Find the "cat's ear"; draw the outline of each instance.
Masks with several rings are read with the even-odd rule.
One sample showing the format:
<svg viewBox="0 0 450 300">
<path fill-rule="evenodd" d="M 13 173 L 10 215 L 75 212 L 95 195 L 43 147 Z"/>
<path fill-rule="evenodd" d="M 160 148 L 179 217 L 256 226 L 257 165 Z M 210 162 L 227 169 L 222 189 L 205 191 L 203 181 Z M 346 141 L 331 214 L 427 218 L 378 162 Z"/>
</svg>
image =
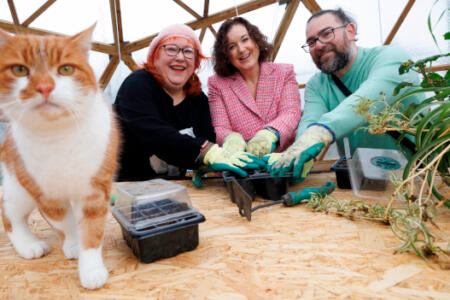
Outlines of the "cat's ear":
<svg viewBox="0 0 450 300">
<path fill-rule="evenodd" d="M 94 23 L 94 24 L 85 30 L 71 37 L 70 39 L 77 44 L 78 47 L 86 53 L 87 56 L 88 52 L 91 48 L 91 42 L 94 29 L 95 29 L 96 23 Z"/>
<path fill-rule="evenodd" d="M 7 32 L 0 29 L 0 46 L 1 46 L 7 42 L 11 37 L 12 36 L 7 33 Z"/>
</svg>

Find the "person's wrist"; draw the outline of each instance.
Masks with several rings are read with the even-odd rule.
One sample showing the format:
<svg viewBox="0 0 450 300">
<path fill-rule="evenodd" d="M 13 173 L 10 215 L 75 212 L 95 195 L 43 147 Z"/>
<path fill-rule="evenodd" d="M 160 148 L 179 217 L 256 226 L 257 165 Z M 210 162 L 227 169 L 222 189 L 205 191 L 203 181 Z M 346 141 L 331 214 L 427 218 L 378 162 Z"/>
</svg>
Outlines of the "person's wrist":
<svg viewBox="0 0 450 300">
<path fill-rule="evenodd" d="M 201 146 L 200 149 L 199 154 L 196 159 L 196 162 L 200 162 L 203 163 L 206 154 L 210 149 L 215 144 L 210 142 L 211 141 L 206 140 Z"/>
<path fill-rule="evenodd" d="M 326 140 L 327 144 L 331 144 L 335 142 L 336 140 L 336 136 L 334 132 L 331 128 L 324 124 L 320 123 L 312 123 L 308 126 L 307 130 L 313 127 L 313 129 L 319 132 Z"/>
</svg>

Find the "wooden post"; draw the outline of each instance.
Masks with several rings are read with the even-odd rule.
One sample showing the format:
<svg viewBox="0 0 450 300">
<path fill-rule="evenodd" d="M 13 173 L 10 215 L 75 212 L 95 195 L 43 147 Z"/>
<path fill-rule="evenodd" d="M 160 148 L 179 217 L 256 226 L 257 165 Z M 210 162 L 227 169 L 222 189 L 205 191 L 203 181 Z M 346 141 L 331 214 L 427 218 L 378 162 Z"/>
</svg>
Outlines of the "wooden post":
<svg viewBox="0 0 450 300">
<path fill-rule="evenodd" d="M 280 23 L 276 34 L 274 40 L 273 44 L 274 48 L 272 56 L 272 61 L 274 61 L 288 29 L 299 5 L 300 1 L 301 0 L 290 0 L 285 9 L 285 13 Z"/>
<path fill-rule="evenodd" d="M 397 21 L 393 27 L 390 33 L 386 39 L 384 43 L 384 45 L 386 45 L 390 44 L 398 30 L 401 25 L 408 14 L 415 1 L 416 0 L 409 0 L 402 12 Z"/>
</svg>

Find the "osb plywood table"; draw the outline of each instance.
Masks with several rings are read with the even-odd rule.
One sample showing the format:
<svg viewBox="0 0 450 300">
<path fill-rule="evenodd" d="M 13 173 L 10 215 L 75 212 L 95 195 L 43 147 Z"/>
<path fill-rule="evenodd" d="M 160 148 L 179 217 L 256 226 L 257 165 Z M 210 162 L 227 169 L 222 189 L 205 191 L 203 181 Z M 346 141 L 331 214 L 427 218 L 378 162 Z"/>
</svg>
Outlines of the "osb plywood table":
<svg viewBox="0 0 450 300">
<path fill-rule="evenodd" d="M 366 299 L 370 298 L 389 299 L 450 299 L 450 272 L 434 261 L 427 263 L 413 254 L 394 254 L 393 248 L 400 245 L 387 226 L 365 221 L 353 221 L 340 217 L 314 212 L 304 205 L 288 208 L 281 205 L 264 208 L 253 213 L 251 222 L 240 216 L 235 205 L 230 202 L 228 193 L 222 181 L 217 179 L 206 180 L 203 189 L 196 189 L 190 181 L 176 181 L 187 186 L 193 204 L 206 218 L 206 222 L 199 224 L 200 244 L 196 250 L 149 264 L 139 263 L 123 240 L 120 227 L 112 216 L 108 216 L 104 246 L 104 259 L 111 276 L 104 288 L 94 291 L 83 290 L 78 281 L 77 262 L 65 259 L 56 236 L 38 212 L 31 214 L 30 224 L 39 237 L 49 242 L 52 250 L 44 258 L 28 261 L 17 256 L 1 225 L 0 230 L 0 299 L 242 299 Z M 304 187 L 322 185 L 328 180 L 335 180 L 334 173 L 311 174 L 303 183 L 289 187 L 294 190 Z M 450 210 L 441 207 L 437 223 L 440 229 L 441 240 L 449 240 L 450 224 Z M 351 191 L 338 189 L 333 194 L 337 199 L 353 198 Z"/>
</svg>

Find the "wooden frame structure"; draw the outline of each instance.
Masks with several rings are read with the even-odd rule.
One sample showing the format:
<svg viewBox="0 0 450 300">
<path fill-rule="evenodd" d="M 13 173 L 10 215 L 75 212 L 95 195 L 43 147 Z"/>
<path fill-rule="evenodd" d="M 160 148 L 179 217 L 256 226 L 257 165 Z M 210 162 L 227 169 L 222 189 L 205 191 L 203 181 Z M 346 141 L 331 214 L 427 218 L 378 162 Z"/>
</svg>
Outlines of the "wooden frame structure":
<svg viewBox="0 0 450 300">
<path fill-rule="evenodd" d="M 312 13 L 322 10 L 315 0 L 250 0 L 242 4 L 213 14 L 209 14 L 209 0 L 204 0 L 204 5 L 203 15 L 201 15 L 194 10 L 187 4 L 181 0 L 172 0 L 177 4 L 193 16 L 196 20 L 187 23 L 185 24 L 195 29 L 201 29 L 200 40 L 203 41 L 206 30 L 210 30 L 214 36 L 216 32 L 212 25 L 225 20 L 236 15 L 236 12 L 243 14 L 275 3 L 286 4 L 285 13 L 281 20 L 273 41 L 274 49 L 272 60 L 275 60 L 287 31 L 294 17 L 300 2 Z M 98 42 L 92 42 L 92 50 L 110 55 L 110 60 L 99 80 L 101 86 L 106 87 L 114 73 L 121 59 L 131 70 L 136 69 L 136 63 L 132 58 L 131 54 L 148 46 L 157 33 L 148 36 L 128 43 L 124 41 L 121 15 L 120 0 L 109 0 L 114 40 L 114 45 Z M 16 33 L 27 32 L 40 35 L 54 34 L 55 35 L 63 35 L 63 34 L 31 27 L 31 23 L 44 13 L 51 6 L 58 0 L 48 0 L 24 21 L 20 22 L 13 0 L 7 0 L 13 23 L 0 19 L 0 28 L 12 33 Z M 409 0 L 394 25 L 384 43 L 385 45 L 390 44 L 415 2 L 415 0 Z M 438 71 L 450 69 L 450 64 L 445 65 L 435 66 L 431 69 Z M 300 84 L 299 87 L 304 88 L 305 84 Z"/>
</svg>

